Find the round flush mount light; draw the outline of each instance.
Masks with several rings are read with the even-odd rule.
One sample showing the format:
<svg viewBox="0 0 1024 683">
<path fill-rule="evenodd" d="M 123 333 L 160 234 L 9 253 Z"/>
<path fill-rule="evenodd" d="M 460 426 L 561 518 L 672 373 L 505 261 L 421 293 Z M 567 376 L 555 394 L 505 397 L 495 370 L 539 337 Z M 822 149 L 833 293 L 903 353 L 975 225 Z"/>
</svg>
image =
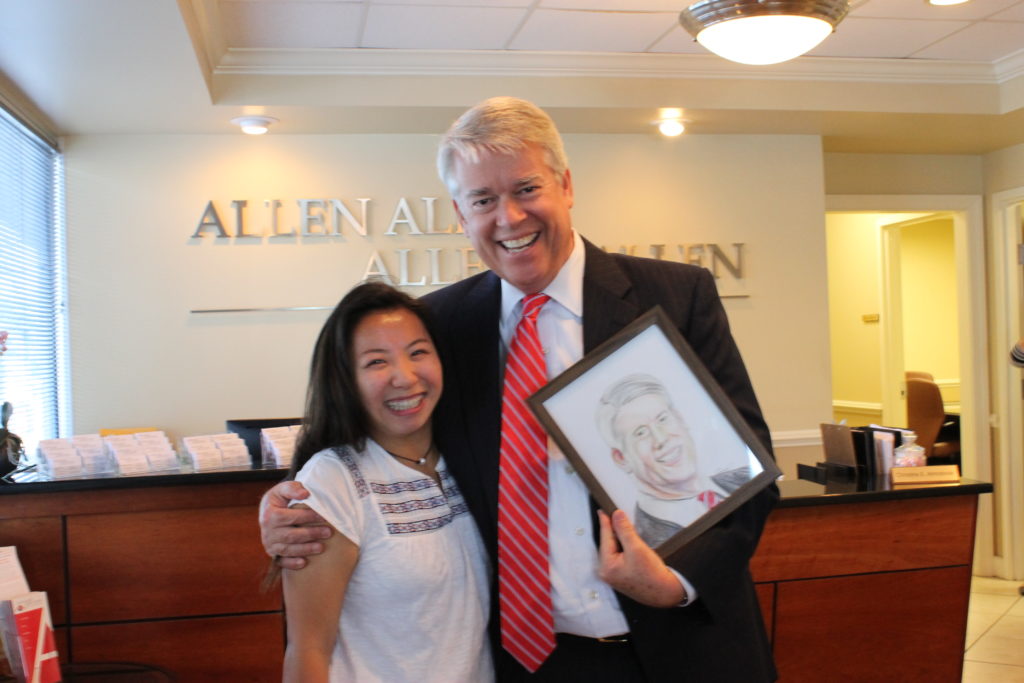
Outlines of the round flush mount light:
<svg viewBox="0 0 1024 683">
<path fill-rule="evenodd" d="M 753 65 L 764 65 L 784 62 L 804 54 L 815 47 L 831 34 L 850 9 L 848 0 L 704 0 L 693 3 L 680 13 L 679 22 L 703 47 L 730 61 Z"/>
<path fill-rule="evenodd" d="M 657 127 L 660 133 L 666 137 L 677 137 L 685 131 L 685 125 L 682 118 L 683 113 L 681 108 L 660 108 L 658 119 L 653 122 Z"/>
<path fill-rule="evenodd" d="M 277 119 L 269 116 L 253 115 L 234 118 L 230 123 L 240 126 L 242 132 L 251 135 L 261 135 L 266 133 L 271 125 L 279 121 Z"/>
<path fill-rule="evenodd" d="M 949 6 L 953 5 L 964 4 L 970 0 L 926 0 L 927 4 L 938 6 Z"/>
</svg>

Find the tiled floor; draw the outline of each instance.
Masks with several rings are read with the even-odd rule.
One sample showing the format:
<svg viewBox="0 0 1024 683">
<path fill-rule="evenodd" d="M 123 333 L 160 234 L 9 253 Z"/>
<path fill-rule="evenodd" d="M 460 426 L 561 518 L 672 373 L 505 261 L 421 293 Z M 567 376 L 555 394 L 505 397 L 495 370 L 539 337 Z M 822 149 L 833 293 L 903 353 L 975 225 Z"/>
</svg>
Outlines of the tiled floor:
<svg viewBox="0 0 1024 683">
<path fill-rule="evenodd" d="M 975 577 L 972 582 L 962 683 L 1024 683 L 1024 599 L 1018 591 L 1023 582 Z"/>
</svg>

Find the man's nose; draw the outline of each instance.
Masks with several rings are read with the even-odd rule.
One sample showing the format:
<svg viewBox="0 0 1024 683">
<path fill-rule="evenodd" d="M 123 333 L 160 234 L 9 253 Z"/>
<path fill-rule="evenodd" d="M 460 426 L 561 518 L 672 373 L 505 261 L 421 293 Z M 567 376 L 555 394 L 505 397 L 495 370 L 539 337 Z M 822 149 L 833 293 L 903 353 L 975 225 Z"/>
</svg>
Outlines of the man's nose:
<svg viewBox="0 0 1024 683">
<path fill-rule="evenodd" d="M 522 209 L 517 199 L 513 198 L 501 199 L 499 205 L 499 214 L 498 219 L 500 224 L 504 226 L 510 226 L 518 224 L 525 216 L 525 212 Z"/>
</svg>

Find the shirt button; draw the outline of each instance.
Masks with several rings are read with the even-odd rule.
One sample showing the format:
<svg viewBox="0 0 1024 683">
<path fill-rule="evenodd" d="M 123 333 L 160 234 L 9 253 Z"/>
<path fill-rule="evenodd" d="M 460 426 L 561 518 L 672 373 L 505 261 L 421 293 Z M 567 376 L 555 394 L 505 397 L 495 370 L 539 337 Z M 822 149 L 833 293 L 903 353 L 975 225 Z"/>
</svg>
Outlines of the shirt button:
<svg viewBox="0 0 1024 683">
<path fill-rule="evenodd" d="M 549 353 L 549 349 L 546 347 L 542 347 L 542 353 L 546 355 L 547 354 Z"/>
<path fill-rule="evenodd" d="M 594 601 L 598 600 L 599 596 L 597 592 L 597 591 L 593 590 L 589 591 L 589 598 Z"/>
<path fill-rule="evenodd" d="M 584 535 L 585 531 L 583 528 L 578 528 L 576 529 L 575 530 L 575 535 L 580 536 Z"/>
<path fill-rule="evenodd" d="M 565 472 L 570 475 L 576 474 L 572 466 L 567 464 L 566 466 L 565 464 Z"/>
</svg>

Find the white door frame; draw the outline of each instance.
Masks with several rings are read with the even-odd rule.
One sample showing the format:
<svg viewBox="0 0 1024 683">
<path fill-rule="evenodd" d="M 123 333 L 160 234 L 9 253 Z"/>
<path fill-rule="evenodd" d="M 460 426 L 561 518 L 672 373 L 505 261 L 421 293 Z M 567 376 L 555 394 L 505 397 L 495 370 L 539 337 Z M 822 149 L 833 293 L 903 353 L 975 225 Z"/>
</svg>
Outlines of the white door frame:
<svg viewBox="0 0 1024 683">
<path fill-rule="evenodd" d="M 826 195 L 826 211 L 878 212 L 883 213 L 914 212 L 933 213 L 948 212 L 953 215 L 959 325 L 957 330 L 960 351 L 961 391 L 961 444 L 963 455 L 963 477 L 970 479 L 993 482 L 992 462 L 989 456 L 989 408 L 988 333 L 986 314 L 986 294 L 984 200 L 980 195 Z M 975 546 L 975 573 L 989 575 L 993 574 L 995 554 L 992 496 L 980 496 L 978 527 Z"/>
<path fill-rule="evenodd" d="M 993 425 L 996 435 L 993 451 L 992 480 L 997 487 L 995 516 L 999 521 L 994 539 L 997 551 L 994 564 L 995 575 L 1012 580 L 1024 580 L 1024 542 L 1019 541 L 1024 535 L 1024 507 L 1013 502 L 1024 500 L 1024 419 L 1021 370 L 1003 361 L 1022 332 L 1022 267 L 1018 261 L 1018 245 L 1022 243 L 1021 225 L 1024 191 L 1024 187 L 996 193 L 989 199 L 990 257 L 992 276 L 992 344 L 991 348 L 994 407 Z"/>
</svg>

